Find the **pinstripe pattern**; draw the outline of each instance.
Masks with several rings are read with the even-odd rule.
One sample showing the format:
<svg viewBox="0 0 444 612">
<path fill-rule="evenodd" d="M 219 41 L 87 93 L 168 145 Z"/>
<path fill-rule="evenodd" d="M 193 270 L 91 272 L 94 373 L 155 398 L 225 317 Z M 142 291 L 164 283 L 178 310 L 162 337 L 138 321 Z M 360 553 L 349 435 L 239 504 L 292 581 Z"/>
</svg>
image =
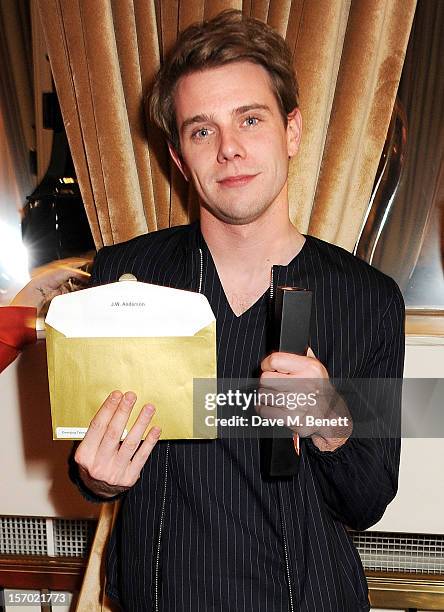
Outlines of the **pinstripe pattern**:
<svg viewBox="0 0 444 612">
<path fill-rule="evenodd" d="M 281 612 L 289 610 L 290 591 L 294 610 L 317 612 L 354 612 L 368 609 L 367 588 L 360 560 L 343 525 L 362 530 L 377 521 L 396 492 L 399 451 L 399 441 L 379 438 L 370 440 L 351 439 L 334 453 L 322 453 L 308 440 L 303 440 L 299 475 L 291 480 L 267 483 L 260 477 L 258 440 L 233 439 L 168 443 L 160 442 L 149 459 L 137 484 L 123 496 L 122 509 L 108 549 L 108 592 L 130 612 L 153 610 L 154 571 L 166 464 L 168 460 L 164 519 L 159 562 L 159 611 L 180 611 Z M 301 286 L 314 291 L 314 314 L 309 343 L 332 377 L 402 377 L 403 356 L 403 300 L 394 282 L 343 250 L 309 236 L 299 254 L 288 266 L 274 266 L 274 283 Z M 124 272 L 133 273 L 139 280 L 198 291 L 201 247 L 203 254 L 203 293 L 208 297 L 217 319 L 218 376 L 233 379 L 258 376 L 259 363 L 265 354 L 265 333 L 268 291 L 244 314 L 237 318 L 229 307 L 210 254 L 196 224 L 144 235 L 124 244 L 102 249 L 96 259 L 93 282 L 97 284 L 115 280 Z M 283 535 L 287 543 L 290 584 L 287 584 Z M 395 418 L 400 398 L 393 397 Z M 73 479 L 77 480 L 74 467 L 70 466 Z"/>
</svg>

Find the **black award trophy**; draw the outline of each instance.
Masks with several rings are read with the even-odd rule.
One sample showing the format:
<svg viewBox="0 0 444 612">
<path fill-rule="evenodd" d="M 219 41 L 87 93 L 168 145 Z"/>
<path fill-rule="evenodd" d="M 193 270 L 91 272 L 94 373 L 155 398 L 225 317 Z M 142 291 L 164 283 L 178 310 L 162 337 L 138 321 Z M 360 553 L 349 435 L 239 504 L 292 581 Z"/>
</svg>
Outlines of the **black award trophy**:
<svg viewBox="0 0 444 612">
<path fill-rule="evenodd" d="M 278 286 L 272 306 L 270 321 L 270 347 L 272 352 L 278 351 L 292 353 L 299 355 L 306 355 L 308 347 L 312 300 L 312 292 L 307 290 L 294 287 Z M 271 478 L 291 477 L 297 474 L 299 465 L 298 438 L 296 444 L 292 437 L 261 438 L 261 471 L 264 477 Z"/>
</svg>

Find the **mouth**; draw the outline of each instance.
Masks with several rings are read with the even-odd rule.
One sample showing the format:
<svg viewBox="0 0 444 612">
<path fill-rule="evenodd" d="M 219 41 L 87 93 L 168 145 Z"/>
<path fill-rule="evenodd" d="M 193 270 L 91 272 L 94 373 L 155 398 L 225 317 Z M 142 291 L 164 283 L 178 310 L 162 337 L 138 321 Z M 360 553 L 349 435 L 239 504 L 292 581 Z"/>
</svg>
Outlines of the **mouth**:
<svg viewBox="0 0 444 612">
<path fill-rule="evenodd" d="M 250 175 L 237 175 L 226 177 L 217 181 L 217 183 L 223 187 L 231 188 L 234 187 L 240 187 L 246 185 L 252 181 L 258 174 L 254 174 Z"/>
</svg>

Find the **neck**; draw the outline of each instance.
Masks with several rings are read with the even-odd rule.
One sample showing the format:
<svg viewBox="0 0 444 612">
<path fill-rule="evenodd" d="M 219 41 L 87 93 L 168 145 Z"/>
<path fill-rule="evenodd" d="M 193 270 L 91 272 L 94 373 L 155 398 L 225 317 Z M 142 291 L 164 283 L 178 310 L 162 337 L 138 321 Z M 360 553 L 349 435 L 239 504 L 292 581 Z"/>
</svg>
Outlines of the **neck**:
<svg viewBox="0 0 444 612">
<path fill-rule="evenodd" d="M 253 222 L 243 225 L 234 225 L 223 221 L 217 218 L 205 209 L 201 207 L 201 231 L 215 262 L 217 266 L 237 272 L 245 271 L 254 272 L 266 266 L 269 270 L 272 265 L 287 265 L 297 254 L 303 246 L 305 239 L 292 224 L 288 217 L 288 209 L 282 214 L 264 214 Z"/>
<path fill-rule="evenodd" d="M 226 297 L 235 315 L 239 316 L 255 303 L 270 285 L 271 269 L 273 265 L 287 265 L 298 253 L 306 240 L 291 223 L 288 217 L 288 207 L 271 207 L 255 220 L 243 225 L 234 225 L 218 219 L 206 209 L 201 208 L 201 230 L 212 256 Z"/>
</svg>

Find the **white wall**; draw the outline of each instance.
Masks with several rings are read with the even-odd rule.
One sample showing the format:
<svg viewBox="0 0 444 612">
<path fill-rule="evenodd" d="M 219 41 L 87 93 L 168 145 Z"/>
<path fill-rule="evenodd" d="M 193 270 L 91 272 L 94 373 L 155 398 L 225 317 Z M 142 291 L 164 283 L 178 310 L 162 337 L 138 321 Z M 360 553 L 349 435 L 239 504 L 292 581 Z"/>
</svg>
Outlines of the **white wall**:
<svg viewBox="0 0 444 612">
<path fill-rule="evenodd" d="M 407 438 L 402 441 L 401 463 L 398 495 L 388 507 L 384 516 L 371 530 L 382 531 L 432 533 L 444 533 L 444 438 L 433 438 L 421 439 Z M 444 338 L 407 337 L 406 345 L 405 378 L 444 378 Z"/>
<path fill-rule="evenodd" d="M 45 346 L 41 341 L 38 345 L 29 347 L 16 362 L 10 365 L 0 376 L 0 428 L 2 439 L 0 446 L 0 515 L 39 516 L 75 518 L 89 518 L 97 515 L 99 506 L 85 501 L 68 479 L 66 462 L 72 443 L 64 441 L 52 441 L 52 435 L 47 380 Z"/>
</svg>

